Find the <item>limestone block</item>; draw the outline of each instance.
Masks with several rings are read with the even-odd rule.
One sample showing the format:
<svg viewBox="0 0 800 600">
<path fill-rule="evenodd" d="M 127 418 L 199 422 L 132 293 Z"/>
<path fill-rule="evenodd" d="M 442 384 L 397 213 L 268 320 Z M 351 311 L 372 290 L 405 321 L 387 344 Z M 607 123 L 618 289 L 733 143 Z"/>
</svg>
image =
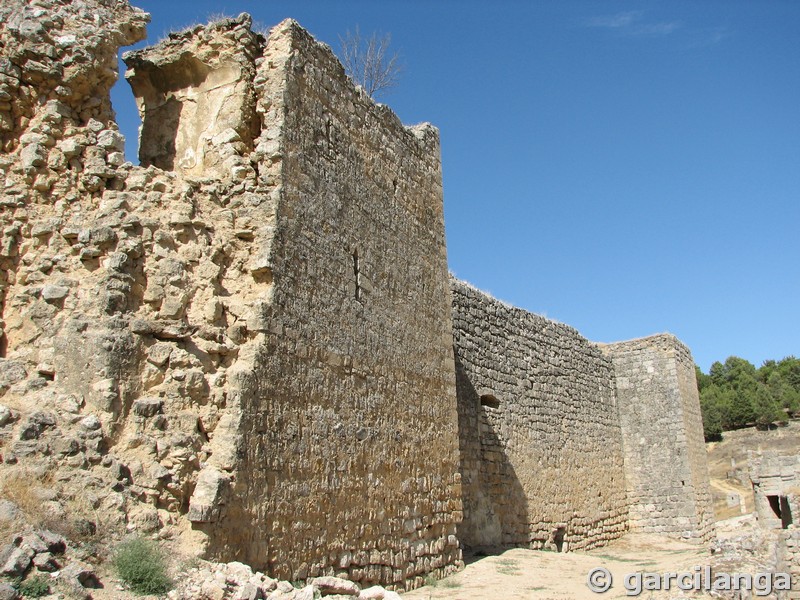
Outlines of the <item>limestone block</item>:
<svg viewBox="0 0 800 600">
<path fill-rule="evenodd" d="M 293 600 L 316 600 L 322 597 L 319 590 L 312 585 L 308 585 L 303 588 L 295 592 L 292 597 Z"/>
<path fill-rule="evenodd" d="M 358 596 L 360 589 L 358 585 L 351 581 L 335 577 L 326 576 L 324 577 L 318 577 L 311 579 L 310 583 L 319 589 L 323 596 L 336 594 L 354 596 Z"/>
<path fill-rule="evenodd" d="M 113 130 L 102 130 L 97 136 L 97 145 L 109 151 L 115 150 L 119 152 L 124 151 L 125 145 L 125 141 L 124 136 L 117 131 Z"/>
<path fill-rule="evenodd" d="M 261 589 L 258 585 L 248 582 L 237 589 L 233 596 L 233 600 L 259 600 L 264 597 Z"/>
<path fill-rule="evenodd" d="M 373 586 L 359 591 L 358 600 L 382 600 L 386 599 L 391 592 L 385 589 L 381 586 Z"/>
<path fill-rule="evenodd" d="M 7 545 L 0 553 L 0 573 L 12 577 L 22 576 L 26 572 L 30 565 L 34 555 L 33 551 L 27 548 L 17 547 L 13 545 Z"/>
<path fill-rule="evenodd" d="M 221 506 L 223 494 L 230 480 L 228 476 L 213 467 L 206 466 L 200 471 L 195 489 L 190 500 L 189 506 L 188 519 L 193 522 L 213 522 L 219 515 L 219 510 Z"/>
<path fill-rule="evenodd" d="M 0 358 L 0 390 L 7 388 L 16 383 L 23 380 L 27 377 L 27 373 L 23 365 L 19 362 L 4 358 Z"/>
<path fill-rule="evenodd" d="M 51 304 L 58 304 L 69 294 L 69 288 L 63 286 L 48 284 L 43 287 L 41 293 L 42 299 Z"/>
<path fill-rule="evenodd" d="M 13 413 L 9 408 L 4 405 L 0 405 L 0 427 L 3 427 L 12 421 L 13 417 Z"/>
<path fill-rule="evenodd" d="M 20 160 L 23 167 L 27 170 L 35 170 L 45 166 L 47 162 L 47 152 L 45 146 L 38 144 L 30 144 L 23 147 L 20 153 Z"/>
<path fill-rule="evenodd" d="M 54 555 L 49 552 L 41 552 L 43 553 L 38 553 L 34 556 L 33 561 L 34 566 L 40 571 L 45 572 L 54 572 L 59 570 L 61 565 Z"/>
<path fill-rule="evenodd" d="M 132 406 L 132 412 L 141 417 L 151 417 L 161 412 L 163 406 L 163 402 L 161 399 L 150 397 L 142 398 L 135 401 Z"/>
</svg>

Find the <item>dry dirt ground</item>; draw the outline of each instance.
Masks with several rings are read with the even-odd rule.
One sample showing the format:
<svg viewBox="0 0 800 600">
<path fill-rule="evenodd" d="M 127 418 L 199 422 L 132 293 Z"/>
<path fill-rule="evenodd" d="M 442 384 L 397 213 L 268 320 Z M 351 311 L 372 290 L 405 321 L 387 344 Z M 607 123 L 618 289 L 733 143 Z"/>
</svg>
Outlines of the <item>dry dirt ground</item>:
<svg viewBox="0 0 800 600">
<path fill-rule="evenodd" d="M 407 600 L 515 600 L 578 599 L 608 600 L 627 597 L 623 581 L 625 575 L 639 571 L 660 573 L 692 571 L 693 566 L 711 564 L 707 546 L 701 547 L 654 536 L 629 534 L 612 545 L 585 553 L 552 553 L 513 548 L 491 556 L 468 557 L 466 569 L 451 577 L 403 595 Z M 748 474 L 748 453 L 766 450 L 776 451 L 782 454 L 800 454 L 800 422 L 794 421 L 785 427 L 763 432 L 752 428 L 724 433 L 724 441 L 707 444 L 709 471 L 720 538 L 745 534 L 755 526 L 753 518 L 744 515 L 753 512 L 753 496 Z M 616 584 L 605 594 L 595 594 L 586 587 L 586 579 L 590 570 L 603 565 L 610 570 Z M 682 597 L 679 589 L 669 594 L 644 592 L 639 598 Z M 694 595 L 698 599 L 712 596 Z"/>
<path fill-rule="evenodd" d="M 605 600 L 628 597 L 623 583 L 625 575 L 639 571 L 660 573 L 691 571 L 694 566 L 710 564 L 707 548 L 650 535 L 630 534 L 608 546 L 588 552 L 553 553 L 513 548 L 492 556 L 468 558 L 468 565 L 463 571 L 436 583 L 402 595 L 405 600 L 507 600 L 582 599 Z M 611 572 L 615 585 L 605 594 L 592 593 L 586 586 L 587 574 L 596 567 L 605 567 Z M 640 598 L 651 598 L 650 592 L 643 592 Z M 679 590 L 669 596 L 679 596 Z"/>
</svg>

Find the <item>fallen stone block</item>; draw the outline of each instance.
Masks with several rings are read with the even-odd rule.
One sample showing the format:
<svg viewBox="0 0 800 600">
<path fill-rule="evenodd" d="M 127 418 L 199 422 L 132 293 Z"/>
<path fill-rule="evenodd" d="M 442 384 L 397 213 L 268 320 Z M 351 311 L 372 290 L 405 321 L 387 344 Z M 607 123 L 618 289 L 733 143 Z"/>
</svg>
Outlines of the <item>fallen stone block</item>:
<svg viewBox="0 0 800 600">
<path fill-rule="evenodd" d="M 40 571 L 45 572 L 55 572 L 60 568 L 60 564 L 52 553 L 48 552 L 41 552 L 43 553 L 38 553 L 34 556 L 33 561 L 34 566 Z"/>
<path fill-rule="evenodd" d="M 311 584 L 318 588 L 323 596 L 334 595 L 341 595 L 358 596 L 361 588 L 354 582 L 336 577 L 327 576 L 317 577 L 311 580 Z"/>
<path fill-rule="evenodd" d="M 34 553 L 30 549 L 14 546 L 16 545 L 7 545 L 0 554 L 0 564 L 3 564 L 0 568 L 0 574 L 6 575 L 10 577 L 20 577 L 27 571 L 31 564 Z"/>
<path fill-rule="evenodd" d="M 3 581 L 0 585 L 0 600 L 16 600 L 20 597 L 17 591 L 11 584 L 4 582 Z"/>
</svg>

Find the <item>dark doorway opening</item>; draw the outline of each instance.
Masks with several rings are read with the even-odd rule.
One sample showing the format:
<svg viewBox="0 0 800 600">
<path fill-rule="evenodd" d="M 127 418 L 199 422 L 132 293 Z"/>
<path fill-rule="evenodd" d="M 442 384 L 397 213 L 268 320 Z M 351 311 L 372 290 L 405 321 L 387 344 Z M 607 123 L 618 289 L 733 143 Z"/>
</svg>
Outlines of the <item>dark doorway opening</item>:
<svg viewBox="0 0 800 600">
<path fill-rule="evenodd" d="M 781 520 L 782 528 L 786 529 L 793 521 L 790 505 L 787 496 L 769 495 L 767 497 L 770 506 L 775 516 Z"/>
<path fill-rule="evenodd" d="M 786 529 L 790 525 L 793 523 L 791 508 L 789 504 L 787 496 L 780 496 L 780 515 L 782 523 L 782 528 Z"/>
<path fill-rule="evenodd" d="M 556 548 L 556 552 L 562 552 L 566 530 L 564 527 L 559 527 L 554 531 L 553 536 L 553 542 Z"/>
<path fill-rule="evenodd" d="M 767 498 L 769 502 L 771 508 L 776 517 L 780 519 L 781 517 L 780 497 L 776 495 L 768 495 Z"/>
</svg>

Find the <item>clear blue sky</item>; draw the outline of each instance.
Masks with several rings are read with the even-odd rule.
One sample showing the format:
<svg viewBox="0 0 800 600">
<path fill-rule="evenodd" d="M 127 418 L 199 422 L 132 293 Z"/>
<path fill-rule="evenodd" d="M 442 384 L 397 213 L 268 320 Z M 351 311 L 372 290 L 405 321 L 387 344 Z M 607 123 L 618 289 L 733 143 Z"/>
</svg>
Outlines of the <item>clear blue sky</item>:
<svg viewBox="0 0 800 600">
<path fill-rule="evenodd" d="M 456 275 L 510 303 L 571 325 L 592 341 L 617 341 L 669 330 L 687 343 L 704 372 L 712 362 L 736 354 L 760 366 L 762 360 L 800 353 L 800 1 L 712 1 L 414 1 L 163 1 L 133 1 L 152 15 L 149 43 L 212 14 L 250 12 L 256 22 L 270 26 L 291 16 L 316 36 L 338 51 L 338 36 L 359 24 L 361 32 L 388 31 L 407 68 L 398 88 L 382 98 L 408 124 L 429 120 L 441 130 L 449 266 Z M 135 154 L 136 120 L 130 88 L 122 81 L 111 95 L 131 154 Z"/>
</svg>

